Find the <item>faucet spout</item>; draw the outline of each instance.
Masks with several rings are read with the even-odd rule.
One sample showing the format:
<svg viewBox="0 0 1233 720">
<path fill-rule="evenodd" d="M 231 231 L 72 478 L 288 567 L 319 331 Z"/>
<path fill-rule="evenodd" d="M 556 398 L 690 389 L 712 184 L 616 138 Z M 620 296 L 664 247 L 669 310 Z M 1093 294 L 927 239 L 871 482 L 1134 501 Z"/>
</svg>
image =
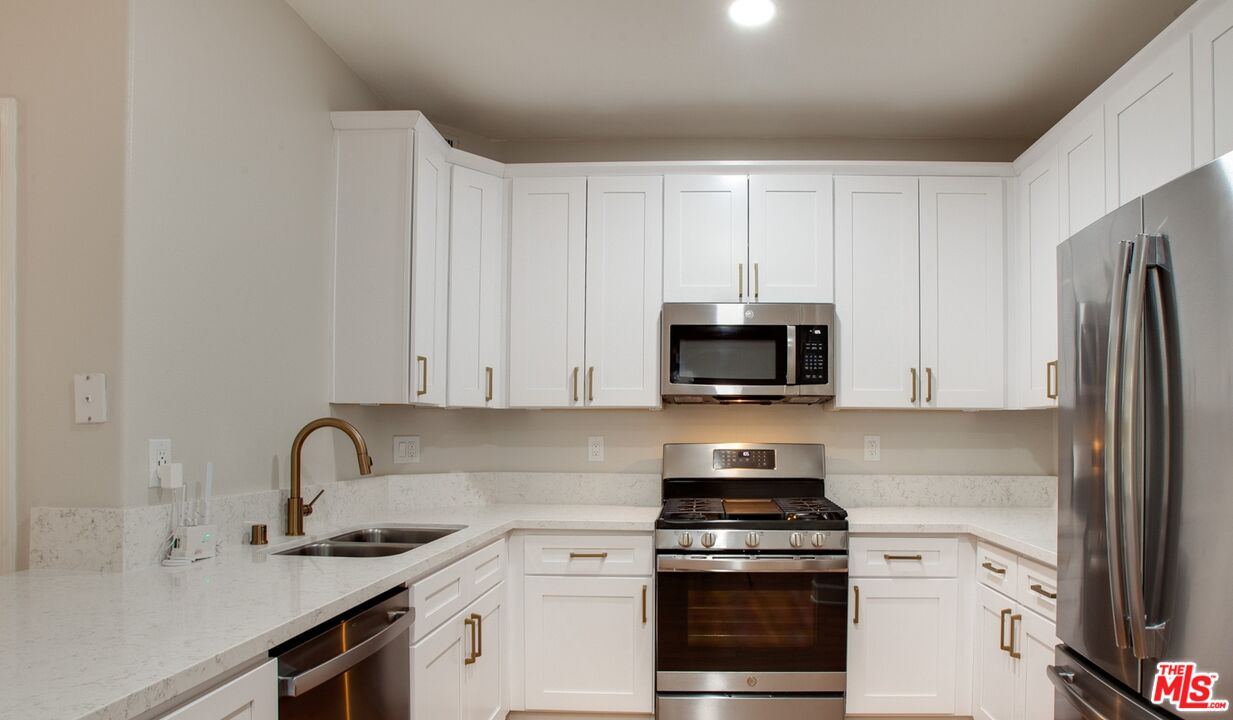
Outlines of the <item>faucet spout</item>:
<svg viewBox="0 0 1233 720">
<path fill-rule="evenodd" d="M 355 448 L 361 476 L 371 475 L 372 469 L 372 461 L 363 438 L 357 428 L 345 420 L 329 417 L 325 417 L 311 421 L 300 430 L 293 442 L 291 452 L 291 486 L 287 509 L 287 536 L 304 536 L 304 517 L 312 513 L 312 504 L 305 505 L 302 495 L 301 466 L 302 447 L 307 437 L 317 430 L 328 427 L 340 430 L 351 439 Z"/>
</svg>

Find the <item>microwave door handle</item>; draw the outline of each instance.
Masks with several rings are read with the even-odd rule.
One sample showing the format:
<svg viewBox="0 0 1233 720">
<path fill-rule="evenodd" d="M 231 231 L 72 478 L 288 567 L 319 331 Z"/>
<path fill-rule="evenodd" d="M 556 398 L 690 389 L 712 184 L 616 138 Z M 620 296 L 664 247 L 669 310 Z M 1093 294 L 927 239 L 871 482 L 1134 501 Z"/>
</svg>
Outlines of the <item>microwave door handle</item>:
<svg viewBox="0 0 1233 720">
<path fill-rule="evenodd" d="M 1120 482 L 1119 419 L 1121 415 L 1122 379 L 1122 354 L 1127 284 L 1134 244 L 1122 241 L 1119 246 L 1110 306 L 1110 320 L 1108 337 L 1104 417 L 1103 476 L 1104 511 L 1106 526 L 1106 547 L 1115 645 L 1121 649 L 1129 648 L 1129 639 L 1126 627 L 1126 604 L 1124 590 L 1122 559 L 1120 551 L 1122 540 L 1119 495 Z"/>
<path fill-rule="evenodd" d="M 785 382 L 789 388 L 797 384 L 797 376 L 798 372 L 796 343 L 798 330 L 797 326 L 790 325 L 785 327 L 786 334 L 785 343 L 786 363 Z"/>
</svg>

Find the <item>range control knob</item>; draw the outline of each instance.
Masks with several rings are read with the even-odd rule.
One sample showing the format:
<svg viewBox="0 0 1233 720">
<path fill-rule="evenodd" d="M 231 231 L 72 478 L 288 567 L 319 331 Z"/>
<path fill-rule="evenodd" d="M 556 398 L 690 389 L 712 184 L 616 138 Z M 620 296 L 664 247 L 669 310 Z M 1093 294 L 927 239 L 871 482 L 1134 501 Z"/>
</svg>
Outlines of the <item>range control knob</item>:
<svg viewBox="0 0 1233 720">
<path fill-rule="evenodd" d="M 693 542 L 692 536 L 688 533 L 680 533 L 678 537 L 678 545 L 683 548 L 687 548 L 691 546 Z"/>
<path fill-rule="evenodd" d="M 812 543 L 814 547 L 818 548 L 822 548 L 826 544 L 827 536 L 825 533 L 818 532 L 813 534 L 812 539 Z"/>
<path fill-rule="evenodd" d="M 704 532 L 701 537 L 701 541 L 702 545 L 706 548 L 710 548 L 714 546 L 716 539 L 714 533 L 708 532 Z"/>
<path fill-rule="evenodd" d="M 759 546 L 760 542 L 760 537 L 759 533 L 755 532 L 749 532 L 746 537 L 746 545 L 751 548 L 755 548 Z"/>
<path fill-rule="evenodd" d="M 789 538 L 789 542 L 792 548 L 801 548 L 804 543 L 804 539 L 801 533 L 797 532 L 792 532 Z"/>
</svg>

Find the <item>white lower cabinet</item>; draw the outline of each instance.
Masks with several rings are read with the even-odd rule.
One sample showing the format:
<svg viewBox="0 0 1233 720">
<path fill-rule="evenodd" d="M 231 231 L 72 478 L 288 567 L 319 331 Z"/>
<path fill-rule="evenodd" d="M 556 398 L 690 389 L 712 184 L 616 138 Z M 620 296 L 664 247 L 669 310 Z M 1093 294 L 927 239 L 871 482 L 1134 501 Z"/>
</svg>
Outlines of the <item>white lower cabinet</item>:
<svg viewBox="0 0 1233 720">
<path fill-rule="evenodd" d="M 278 708 L 276 661 L 272 660 L 192 701 L 180 708 L 162 716 L 161 720 L 278 720 Z"/>
<path fill-rule="evenodd" d="M 502 637 L 503 627 L 503 585 L 498 585 L 438 628 L 411 646 L 411 664 L 412 720 L 495 720 L 504 717 L 507 709 Z"/>
<path fill-rule="evenodd" d="M 1044 617 L 1026 608 L 1018 602 L 982 584 L 977 589 L 978 616 L 975 633 L 973 717 L 977 720 L 1052 720 L 1054 713 L 1054 691 L 1047 675 L 1047 668 L 1054 660 L 1054 649 L 1057 644 L 1054 624 Z"/>
<path fill-rule="evenodd" d="M 848 637 L 847 714 L 954 714 L 956 710 L 958 598 L 958 580 L 954 578 L 893 578 L 853 578 L 850 582 L 851 619 Z"/>
<path fill-rule="evenodd" d="M 652 713 L 654 708 L 654 669 L 652 577 L 554 576 L 528 576 L 525 580 L 525 698 L 526 710 L 622 713 Z"/>
</svg>

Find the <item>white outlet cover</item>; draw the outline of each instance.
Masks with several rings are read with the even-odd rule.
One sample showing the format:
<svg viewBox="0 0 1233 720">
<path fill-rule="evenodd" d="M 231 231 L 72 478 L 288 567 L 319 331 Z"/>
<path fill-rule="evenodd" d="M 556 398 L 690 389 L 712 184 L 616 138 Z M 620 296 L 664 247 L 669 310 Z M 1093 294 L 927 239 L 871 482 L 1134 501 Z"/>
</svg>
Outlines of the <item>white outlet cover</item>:
<svg viewBox="0 0 1233 720">
<path fill-rule="evenodd" d="M 395 436 L 393 439 L 393 463 L 399 464 L 420 463 L 420 440 L 419 436 Z"/>
<path fill-rule="evenodd" d="M 150 439 L 148 443 L 149 463 L 149 487 L 162 487 L 158 473 L 158 467 L 170 463 L 172 446 L 170 439 Z"/>
<path fill-rule="evenodd" d="M 880 436 L 864 436 L 863 449 L 864 447 L 864 460 L 872 462 L 880 461 Z"/>
<path fill-rule="evenodd" d="M 588 461 L 595 462 L 602 462 L 604 459 L 604 438 L 601 436 L 589 436 L 587 446 L 588 454 Z"/>
<path fill-rule="evenodd" d="M 107 408 L 106 375 L 101 373 L 74 374 L 74 400 L 75 422 L 79 424 L 95 424 L 107 422 Z"/>
</svg>

